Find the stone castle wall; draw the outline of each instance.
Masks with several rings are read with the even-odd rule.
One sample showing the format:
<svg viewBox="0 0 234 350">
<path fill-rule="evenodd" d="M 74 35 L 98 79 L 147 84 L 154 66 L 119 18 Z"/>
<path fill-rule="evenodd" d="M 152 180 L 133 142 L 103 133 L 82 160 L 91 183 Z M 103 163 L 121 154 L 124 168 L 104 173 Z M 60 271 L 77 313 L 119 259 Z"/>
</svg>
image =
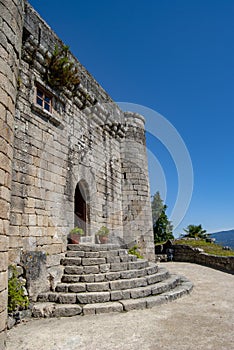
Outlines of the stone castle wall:
<svg viewBox="0 0 234 350">
<path fill-rule="evenodd" d="M 23 1 L 17 0 L 12 1 L 2 0 L 0 2 L 0 93 L 0 349 L 4 348 L 5 338 L 4 332 L 6 328 L 7 310 L 7 286 L 8 276 L 7 272 L 8 266 L 9 226 L 12 165 L 13 152 L 14 122 L 18 75 L 18 69 L 21 52 L 22 35 L 23 13 L 24 4 Z"/>
<path fill-rule="evenodd" d="M 180 261 L 194 263 L 199 264 L 217 269 L 223 271 L 234 274 L 234 256 L 220 256 L 212 255 L 205 253 L 202 249 L 191 247 L 187 245 L 183 245 L 175 244 L 174 246 L 173 244 L 174 255 L 173 259 L 176 261 Z"/>
<path fill-rule="evenodd" d="M 34 280 L 38 292 L 51 288 L 60 278 L 62 273 L 59 269 L 59 262 L 66 249 L 68 232 L 78 223 L 84 226 L 86 234 L 83 241 L 96 242 L 95 233 L 104 225 L 110 229 L 110 241 L 116 243 L 137 243 L 143 255 L 150 259 L 154 258 L 153 238 L 147 162 L 145 143 L 144 118 L 133 113 L 123 113 L 102 88 L 70 52 L 69 59 L 77 66 L 80 82 L 75 91 L 53 89 L 45 79 L 48 60 L 53 54 L 56 44 L 60 49 L 64 44 L 26 1 L 24 17 L 22 17 L 23 1 L 0 1 L 4 19 L 0 18 L 2 30 L 0 39 L 1 57 L 1 81 L 5 82 L 1 88 L 1 152 L 2 161 L 0 166 L 1 176 L 1 210 L 0 227 L 2 256 L 4 263 L 0 267 L 0 277 L 3 281 L 1 295 L 6 295 L 7 276 L 6 271 L 9 264 L 25 264 L 31 266 L 33 261 L 41 261 L 36 269 L 45 271 L 39 282 Z M 80 222 L 75 213 L 77 191 L 84 196 L 85 207 L 84 222 Z M 52 106 L 50 111 L 37 103 L 37 91 L 42 91 L 51 100 Z M 1 310 L 3 314 L 0 331 L 5 327 L 6 299 Z M 47 265 L 42 268 L 38 266 L 44 262 Z M 19 77 L 17 69 L 20 57 Z M 35 289 L 31 296 L 35 297 Z M 35 260 L 29 261 L 30 257 Z"/>
</svg>

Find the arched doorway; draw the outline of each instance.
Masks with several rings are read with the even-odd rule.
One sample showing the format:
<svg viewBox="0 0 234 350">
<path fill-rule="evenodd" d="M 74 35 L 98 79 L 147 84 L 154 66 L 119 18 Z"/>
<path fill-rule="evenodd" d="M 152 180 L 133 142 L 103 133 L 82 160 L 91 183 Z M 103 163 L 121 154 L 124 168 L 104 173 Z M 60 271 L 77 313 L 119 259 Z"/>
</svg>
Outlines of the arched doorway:
<svg viewBox="0 0 234 350">
<path fill-rule="evenodd" d="M 83 180 L 81 180 L 77 185 L 75 190 L 74 199 L 74 224 L 75 228 L 77 226 L 83 229 L 85 233 L 86 235 L 87 233 L 87 224 L 89 221 L 88 204 L 87 206 L 88 198 L 88 190 L 87 183 Z"/>
</svg>

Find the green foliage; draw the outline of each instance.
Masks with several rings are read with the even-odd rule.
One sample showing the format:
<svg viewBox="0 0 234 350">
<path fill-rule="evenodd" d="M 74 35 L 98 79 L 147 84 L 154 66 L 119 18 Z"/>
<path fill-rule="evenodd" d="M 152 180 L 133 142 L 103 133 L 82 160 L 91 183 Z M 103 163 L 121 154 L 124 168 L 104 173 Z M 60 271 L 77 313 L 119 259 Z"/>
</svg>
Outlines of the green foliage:
<svg viewBox="0 0 234 350">
<path fill-rule="evenodd" d="M 143 256 L 141 256 L 138 250 L 138 246 L 136 245 L 135 245 L 130 249 L 128 250 L 128 254 L 135 255 L 137 258 L 142 259 L 143 259 Z"/>
<path fill-rule="evenodd" d="M 53 88 L 60 90 L 66 88 L 71 91 L 75 91 L 80 82 L 78 75 L 78 70 L 75 66 L 73 62 L 69 58 L 69 46 L 62 46 L 60 49 L 57 44 L 51 57 L 47 55 L 46 59 L 47 63 L 47 68 L 45 78 L 48 84 Z"/>
<path fill-rule="evenodd" d="M 28 298 L 24 293 L 23 283 L 18 279 L 18 275 L 17 270 L 15 266 L 12 265 L 9 267 L 12 273 L 12 275 L 10 279 L 9 277 L 8 284 L 8 312 L 12 312 L 24 309 L 28 308 L 29 302 Z"/>
<path fill-rule="evenodd" d="M 79 236 L 84 235 L 84 233 L 83 229 L 78 227 L 74 227 L 74 228 L 70 230 L 70 235 L 76 235 L 74 234 L 79 235 L 81 235 Z"/>
<path fill-rule="evenodd" d="M 203 249 L 205 253 L 213 255 L 222 256 L 234 256 L 234 251 L 232 250 L 228 251 L 223 249 L 223 247 L 222 246 L 215 243 L 211 243 L 207 242 L 203 239 L 190 240 L 186 239 L 179 239 L 174 241 L 174 244 L 187 245 L 189 246 Z"/>
<path fill-rule="evenodd" d="M 167 206 L 163 204 L 163 202 L 160 196 L 159 192 L 156 192 L 151 202 L 152 212 L 153 226 L 154 236 L 154 240 L 155 244 L 159 243 L 164 242 L 170 239 L 174 239 L 173 232 L 172 234 L 173 227 L 166 214 L 166 212 Z"/>
<path fill-rule="evenodd" d="M 103 226 L 102 226 L 96 234 L 98 236 L 108 236 L 109 234 L 109 229 L 107 227 Z"/>
<path fill-rule="evenodd" d="M 205 239 L 207 238 L 206 229 L 205 231 L 202 227 L 202 225 L 188 225 L 186 229 L 183 230 L 187 233 L 183 236 L 185 237 L 192 238 L 198 238 Z"/>
</svg>

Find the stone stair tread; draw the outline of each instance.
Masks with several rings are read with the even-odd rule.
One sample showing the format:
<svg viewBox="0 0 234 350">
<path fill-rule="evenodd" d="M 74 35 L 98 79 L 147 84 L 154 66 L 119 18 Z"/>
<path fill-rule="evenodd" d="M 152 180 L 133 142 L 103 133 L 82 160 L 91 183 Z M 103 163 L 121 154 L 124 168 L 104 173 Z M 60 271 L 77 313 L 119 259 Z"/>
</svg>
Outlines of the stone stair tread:
<svg viewBox="0 0 234 350">
<path fill-rule="evenodd" d="M 44 303 L 37 303 L 33 306 L 32 311 L 33 316 L 37 318 L 42 317 L 69 317 L 78 315 L 82 313 L 82 307 L 76 304 L 59 304 L 48 302 Z"/>
<path fill-rule="evenodd" d="M 169 277 L 169 273 L 165 269 L 163 270 L 151 275 L 147 275 L 142 277 L 138 277 L 126 279 L 122 279 L 120 278 L 113 281 L 106 280 L 104 281 L 95 281 L 80 282 L 79 280 L 82 275 L 78 278 L 78 281 L 74 282 L 63 282 L 58 284 L 56 288 L 56 292 L 87 292 L 98 291 L 119 290 L 132 288 L 144 286 L 151 285 L 162 282 L 164 280 Z M 71 275 L 71 278 L 75 276 L 76 275 Z"/>
</svg>

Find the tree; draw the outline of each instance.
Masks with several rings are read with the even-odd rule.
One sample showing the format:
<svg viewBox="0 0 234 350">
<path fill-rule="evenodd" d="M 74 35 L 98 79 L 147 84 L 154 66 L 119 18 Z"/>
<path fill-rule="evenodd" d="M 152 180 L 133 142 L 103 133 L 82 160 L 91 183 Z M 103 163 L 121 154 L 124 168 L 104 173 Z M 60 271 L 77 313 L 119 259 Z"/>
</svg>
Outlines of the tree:
<svg viewBox="0 0 234 350">
<path fill-rule="evenodd" d="M 172 231 L 173 229 L 172 223 L 168 220 L 166 213 L 167 206 L 163 203 L 163 201 L 160 196 L 160 193 L 157 191 L 153 197 L 151 202 L 152 212 L 153 223 L 154 239 L 155 244 L 167 241 L 169 239 L 174 239 Z"/>
<path fill-rule="evenodd" d="M 188 225 L 187 228 L 183 229 L 186 233 L 184 236 L 184 237 L 193 238 L 199 238 L 203 239 L 207 238 L 206 230 L 203 229 L 201 224 L 199 225 Z"/>
</svg>

